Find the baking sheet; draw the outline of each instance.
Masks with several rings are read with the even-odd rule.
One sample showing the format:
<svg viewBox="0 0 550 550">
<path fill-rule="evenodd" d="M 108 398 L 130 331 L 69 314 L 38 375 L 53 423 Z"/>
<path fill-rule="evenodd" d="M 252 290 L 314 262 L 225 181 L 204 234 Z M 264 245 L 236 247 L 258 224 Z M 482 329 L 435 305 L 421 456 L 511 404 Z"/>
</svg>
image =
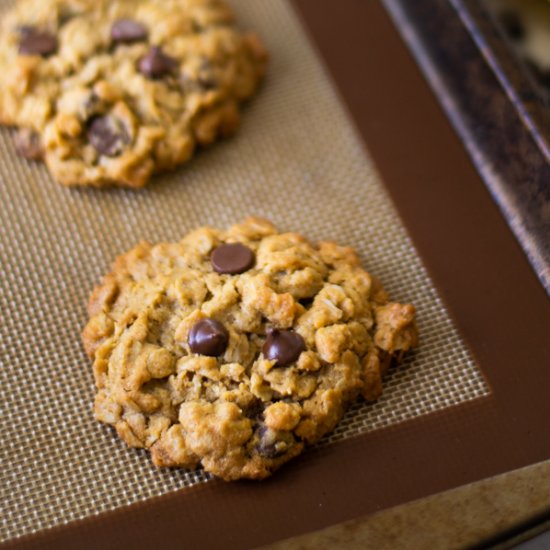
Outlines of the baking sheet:
<svg viewBox="0 0 550 550">
<path fill-rule="evenodd" d="M 416 0 L 381 0 L 386 8 L 464 145 L 483 180 L 549 295 L 550 289 L 550 218 L 548 214 L 550 205 L 550 111 L 546 101 L 537 90 L 535 83 L 513 54 L 486 3 L 475 0 Z"/>
<path fill-rule="evenodd" d="M 114 189 L 106 191 L 65 189 L 52 182 L 43 166 L 27 163 L 14 155 L 9 130 L 0 132 L 0 176 L 3 188 L 0 235 L 3 277 L 0 281 L 1 332 L 0 402 L 3 442 L 0 452 L 0 540 L 10 539 L 210 480 L 202 471 L 156 471 L 145 452 L 128 449 L 110 430 L 94 421 L 92 411 L 94 390 L 90 365 L 81 348 L 79 334 L 86 321 L 85 306 L 89 292 L 115 256 L 142 239 L 157 241 L 177 240 L 194 227 L 205 224 L 226 226 L 250 214 L 268 217 L 282 228 L 301 232 L 313 239 L 332 239 L 358 248 L 366 268 L 381 278 L 395 300 L 412 301 L 418 307 L 421 347 L 414 357 L 387 378 L 384 397 L 374 406 L 358 404 L 323 445 L 489 395 L 490 389 L 449 318 L 384 189 L 384 187 L 287 1 L 232 1 L 243 27 L 258 29 L 273 56 L 265 86 L 245 110 L 241 132 L 234 138 L 200 154 L 192 163 L 173 174 L 157 178 L 149 188 L 139 192 Z"/>
</svg>

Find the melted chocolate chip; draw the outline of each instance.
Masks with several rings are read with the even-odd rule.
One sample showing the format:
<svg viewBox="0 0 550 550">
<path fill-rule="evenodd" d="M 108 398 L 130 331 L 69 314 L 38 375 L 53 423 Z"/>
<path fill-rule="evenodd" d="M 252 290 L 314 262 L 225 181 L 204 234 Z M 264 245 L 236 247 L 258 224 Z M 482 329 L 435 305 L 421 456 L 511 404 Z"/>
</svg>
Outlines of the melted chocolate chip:
<svg viewBox="0 0 550 550">
<path fill-rule="evenodd" d="M 252 250 L 245 246 L 239 243 L 225 244 L 220 246 L 214 250 L 211 256 L 211 262 L 215 271 L 221 274 L 239 274 L 244 272 L 253 267 L 255 260 L 255 256 Z"/>
<path fill-rule="evenodd" d="M 115 21 L 111 29 L 111 38 L 114 43 L 119 44 L 129 44 L 146 40 L 148 35 L 147 28 L 142 24 L 131 19 L 124 18 Z"/>
<path fill-rule="evenodd" d="M 99 116 L 91 119 L 88 126 L 87 135 L 88 140 L 101 155 L 112 157 L 120 155 L 129 141 L 128 135 L 123 125 L 113 117 L 109 116 Z"/>
<path fill-rule="evenodd" d="M 258 435 L 259 441 L 256 447 L 257 452 L 261 455 L 267 458 L 275 458 L 282 455 L 286 452 L 288 445 L 277 437 L 277 432 L 268 428 L 267 426 L 263 425 L 258 429 Z"/>
<path fill-rule="evenodd" d="M 191 351 L 198 354 L 214 357 L 222 355 L 225 351 L 227 347 L 229 336 L 227 329 L 220 322 L 207 318 L 199 321 L 192 327 L 189 333 L 188 341 Z"/>
<path fill-rule="evenodd" d="M 27 128 L 23 128 L 18 131 L 14 138 L 14 142 L 17 153 L 21 156 L 29 160 L 42 160 L 44 153 L 40 137 L 36 132 Z"/>
<path fill-rule="evenodd" d="M 312 297 L 305 297 L 307 298 L 303 298 L 299 299 L 299 303 L 305 308 L 308 309 L 313 303 L 314 302 L 314 298 Z"/>
<path fill-rule="evenodd" d="M 58 40 L 54 35 L 46 31 L 42 31 L 34 27 L 28 26 L 24 26 L 19 29 L 20 36 L 19 45 L 19 53 L 25 55 L 39 55 L 45 57 L 50 55 L 56 52 L 58 48 Z"/>
<path fill-rule="evenodd" d="M 302 337 L 296 331 L 274 329 L 269 332 L 262 348 L 262 352 L 265 358 L 269 360 L 276 360 L 276 367 L 284 367 L 289 365 L 297 360 L 302 352 L 306 350 L 306 346 Z"/>
<path fill-rule="evenodd" d="M 152 47 L 144 57 L 140 59 L 138 66 L 140 72 L 149 78 L 154 79 L 158 79 L 173 73 L 176 69 L 178 65 L 177 61 L 173 58 L 165 54 L 160 47 Z"/>
<path fill-rule="evenodd" d="M 214 76 L 210 75 L 201 75 L 198 80 L 198 84 L 202 90 L 207 91 L 215 90 L 218 86 L 218 80 Z"/>
<path fill-rule="evenodd" d="M 254 396 L 251 401 L 243 408 L 243 413 L 247 418 L 254 419 L 258 418 L 264 409 L 264 404 L 262 400 Z"/>
</svg>

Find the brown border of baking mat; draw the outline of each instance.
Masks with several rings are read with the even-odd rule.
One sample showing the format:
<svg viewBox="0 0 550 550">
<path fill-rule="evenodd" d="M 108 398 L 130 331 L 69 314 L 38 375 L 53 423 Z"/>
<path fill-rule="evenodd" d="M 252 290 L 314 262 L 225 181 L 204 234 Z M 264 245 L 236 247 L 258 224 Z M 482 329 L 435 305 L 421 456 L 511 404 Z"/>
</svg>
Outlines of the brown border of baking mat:
<svg viewBox="0 0 550 550">
<path fill-rule="evenodd" d="M 394 200 L 408 230 L 454 320 L 492 386 L 493 396 L 360 436 L 309 453 L 282 469 L 273 479 L 262 482 L 206 483 L 6 543 L 5 547 L 105 548 L 240 548 L 257 546 L 317 529 L 542 460 L 550 458 L 550 340 L 550 313 L 548 298 L 498 210 L 380 3 L 374 0 L 293 0 L 321 53 Z"/>
</svg>

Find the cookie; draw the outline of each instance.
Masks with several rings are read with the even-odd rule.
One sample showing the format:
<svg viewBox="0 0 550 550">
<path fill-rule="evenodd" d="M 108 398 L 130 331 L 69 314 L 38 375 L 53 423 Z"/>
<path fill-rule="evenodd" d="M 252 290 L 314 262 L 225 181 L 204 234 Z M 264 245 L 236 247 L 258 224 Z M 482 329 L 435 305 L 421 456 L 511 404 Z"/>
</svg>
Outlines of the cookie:
<svg viewBox="0 0 550 550">
<path fill-rule="evenodd" d="M 414 306 L 391 302 L 379 282 L 362 268 L 354 250 L 327 241 L 315 245 L 296 233 L 280 233 L 267 221 L 252 217 L 226 231 L 205 227 L 192 232 L 178 242 L 153 245 L 143 242 L 116 260 L 111 271 L 93 293 L 89 303 L 89 321 L 83 332 L 84 347 L 92 360 L 96 386 L 95 413 L 97 420 L 112 425 L 127 445 L 149 449 L 157 467 L 203 468 L 224 479 L 264 478 L 335 428 L 349 405 L 360 397 L 373 402 L 382 393 L 382 377 L 388 366 L 417 344 Z"/>
<path fill-rule="evenodd" d="M 36 0 L 22 0 L 3 18 L 0 42 L 0 123 L 18 127 L 16 150 L 29 159 L 43 159 L 54 177 L 62 184 L 100 186 L 115 184 L 132 187 L 143 187 L 154 173 L 173 169 L 189 160 L 198 146 L 206 146 L 235 132 L 238 126 L 240 104 L 255 93 L 265 71 L 268 54 L 256 34 L 238 32 L 231 12 L 222 0 Z"/>
</svg>

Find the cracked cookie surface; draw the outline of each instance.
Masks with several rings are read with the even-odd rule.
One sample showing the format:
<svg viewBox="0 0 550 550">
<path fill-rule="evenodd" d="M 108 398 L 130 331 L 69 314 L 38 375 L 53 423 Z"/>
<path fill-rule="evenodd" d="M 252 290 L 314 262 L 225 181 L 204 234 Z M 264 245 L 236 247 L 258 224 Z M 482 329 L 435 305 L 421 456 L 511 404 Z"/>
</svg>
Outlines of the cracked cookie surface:
<svg viewBox="0 0 550 550">
<path fill-rule="evenodd" d="M 239 125 L 239 105 L 254 94 L 265 71 L 267 53 L 258 37 L 252 33 L 241 33 L 236 29 L 231 12 L 222 0 L 22 0 L 3 18 L 0 42 L 0 122 L 20 128 L 15 140 L 17 152 L 29 159 L 44 159 L 53 175 L 61 184 L 99 186 L 115 184 L 142 188 L 154 173 L 169 170 L 188 161 L 198 146 L 206 146 L 235 132 Z"/>
<path fill-rule="evenodd" d="M 92 359 L 96 385 L 95 418 L 113 426 L 128 446 L 148 448 L 157 467 L 202 467 L 223 479 L 264 478 L 335 428 L 348 406 L 361 396 L 371 402 L 382 393 L 382 376 L 392 361 L 396 362 L 417 343 L 414 306 L 392 302 L 378 281 L 363 269 L 354 250 L 330 242 L 312 243 L 296 233 L 281 233 L 268 221 L 251 218 L 224 231 L 206 227 L 193 231 L 178 242 L 153 245 L 144 242 L 116 260 L 111 271 L 93 293 L 89 303 L 89 321 L 83 332 L 84 347 Z"/>
</svg>

